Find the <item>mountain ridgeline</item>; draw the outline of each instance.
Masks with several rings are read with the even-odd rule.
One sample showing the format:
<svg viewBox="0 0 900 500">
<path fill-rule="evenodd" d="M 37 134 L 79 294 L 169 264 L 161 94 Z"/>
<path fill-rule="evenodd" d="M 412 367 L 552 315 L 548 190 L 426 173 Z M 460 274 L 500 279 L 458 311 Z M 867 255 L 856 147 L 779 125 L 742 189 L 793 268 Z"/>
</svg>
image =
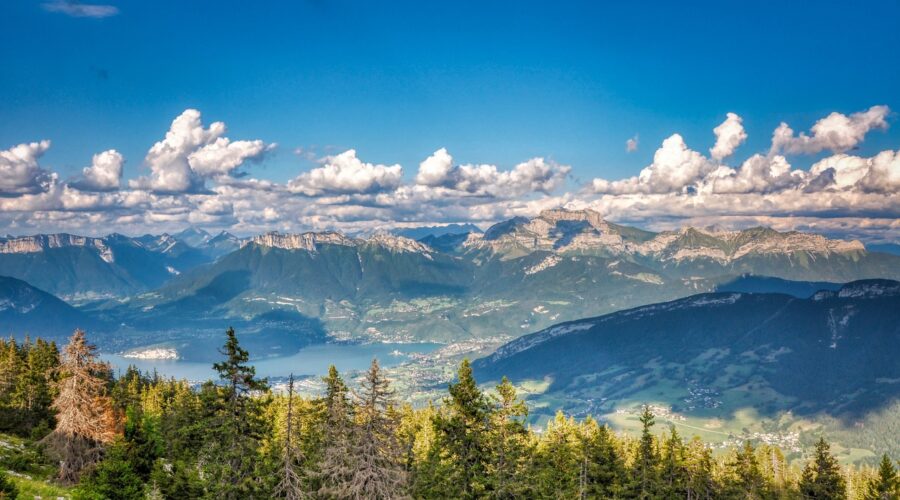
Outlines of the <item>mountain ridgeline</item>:
<svg viewBox="0 0 900 500">
<path fill-rule="evenodd" d="M 338 233 L 264 234 L 247 240 L 242 247 L 210 264 L 180 274 L 150 295 L 138 296 L 108 313 L 117 321 L 129 324 L 137 318 L 157 315 L 174 320 L 181 313 L 211 317 L 252 317 L 276 310 L 322 321 L 327 330 L 362 340 L 429 340 L 447 342 L 471 337 L 518 336 L 556 323 L 715 290 L 743 275 L 767 276 L 784 280 L 839 283 L 868 278 L 900 279 L 900 256 L 867 252 L 860 242 L 827 239 L 823 236 L 758 228 L 742 231 L 719 231 L 690 228 L 673 232 L 654 233 L 606 222 L 594 211 L 550 210 L 533 219 L 516 218 L 496 225 L 481 233 L 427 235 L 419 241 L 383 233 L 359 239 Z"/>
<path fill-rule="evenodd" d="M 86 238 L 68 234 L 0 239 L 0 275 L 9 275 L 74 303 L 108 296 L 118 300 L 88 304 L 83 311 L 124 330 L 221 328 L 223 324 L 265 322 L 290 326 L 313 324 L 337 337 L 371 341 L 441 341 L 504 336 L 515 337 L 564 321 L 587 317 L 710 291 L 748 275 L 793 281 L 838 283 L 871 278 L 900 279 L 900 256 L 867 251 L 860 242 L 828 239 L 824 236 L 759 228 L 737 231 L 689 228 L 658 233 L 606 222 L 597 212 L 554 209 L 531 219 L 514 218 L 479 232 L 458 233 L 466 226 L 444 231 L 426 228 L 420 241 L 384 233 L 357 238 L 334 232 L 293 234 L 268 233 L 242 240 L 225 233 L 215 236 L 196 230 L 163 236 Z"/>
<path fill-rule="evenodd" d="M 515 381 L 531 379 L 550 383 L 546 392 L 599 401 L 649 400 L 669 404 L 673 410 L 726 418 L 741 408 L 750 407 L 764 416 L 787 410 L 807 415 L 826 410 L 831 414 L 855 418 L 900 398 L 900 282 L 885 280 L 866 280 L 849 283 L 836 290 L 823 290 L 806 299 L 783 294 L 723 292 L 700 294 L 674 301 L 635 308 L 602 316 L 563 323 L 514 340 L 473 364 L 477 376 L 491 381 L 506 376 Z"/>
</svg>

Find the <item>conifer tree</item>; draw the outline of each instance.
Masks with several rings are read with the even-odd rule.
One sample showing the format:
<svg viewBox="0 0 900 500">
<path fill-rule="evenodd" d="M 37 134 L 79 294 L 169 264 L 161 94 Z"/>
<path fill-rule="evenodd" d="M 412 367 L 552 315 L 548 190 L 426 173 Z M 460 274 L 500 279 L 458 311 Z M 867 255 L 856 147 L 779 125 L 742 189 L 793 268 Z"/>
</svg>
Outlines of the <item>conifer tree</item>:
<svg viewBox="0 0 900 500">
<path fill-rule="evenodd" d="M 60 378 L 56 385 L 57 395 L 52 406 L 57 412 L 57 423 L 53 432 L 45 438 L 45 442 L 60 459 L 59 480 L 65 484 L 76 483 L 84 469 L 101 459 L 103 446 L 113 440 L 115 424 L 111 402 L 107 394 L 107 386 L 110 370 L 108 364 L 97 361 L 94 346 L 88 343 L 83 331 L 76 330 L 63 352 L 62 362 L 59 368 Z"/>
<path fill-rule="evenodd" d="M 755 449 L 749 441 L 745 441 L 743 447 L 735 451 L 733 458 L 728 464 L 731 473 L 730 490 L 732 494 L 741 498 L 753 499 L 764 498 L 768 492 L 767 483 L 762 473 L 755 453 Z"/>
<path fill-rule="evenodd" d="M 583 452 L 583 479 L 582 498 L 620 498 L 623 494 L 623 490 L 625 478 L 625 469 L 624 462 L 615 444 L 615 438 L 607 425 L 599 425 L 593 418 L 588 417 L 582 425 L 582 432 L 581 436 Z"/>
<path fill-rule="evenodd" d="M 524 484 L 516 478 L 523 473 L 527 452 L 528 432 L 524 422 L 528 412 L 524 402 L 517 398 L 515 387 L 504 376 L 496 388 L 496 394 L 492 396 L 493 410 L 490 423 L 489 440 L 491 457 L 486 471 L 490 478 L 492 494 L 493 498 L 516 498 L 523 494 Z"/>
<path fill-rule="evenodd" d="M 635 459 L 631 471 L 631 482 L 630 493 L 634 498 L 643 499 L 649 499 L 656 496 L 658 489 L 658 471 L 659 457 L 655 439 L 651 430 L 654 423 L 654 416 L 649 407 L 645 405 L 639 418 L 642 426 L 642 430 Z"/>
<path fill-rule="evenodd" d="M 226 356 L 224 360 L 213 365 L 222 383 L 221 387 L 206 387 L 206 392 L 201 391 L 201 398 L 205 393 L 211 412 L 207 420 L 211 428 L 207 437 L 207 447 L 201 458 L 209 481 L 209 487 L 215 495 L 227 498 L 245 498 L 257 492 L 263 481 L 254 470 L 260 461 L 257 452 L 259 443 L 266 431 L 266 424 L 261 418 L 261 410 L 270 401 L 262 397 L 251 397 L 255 392 L 261 396 L 268 388 L 266 379 L 256 379 L 254 367 L 247 364 L 249 360 L 249 353 L 241 347 L 232 327 L 226 331 L 226 341 L 220 353 Z"/>
<path fill-rule="evenodd" d="M 669 498 L 683 497 L 687 497 L 687 490 L 688 472 L 686 464 L 686 448 L 682 440 L 674 426 L 670 427 L 670 434 L 663 443 L 663 450 L 661 460 L 660 478 L 662 495 Z"/>
<path fill-rule="evenodd" d="M 719 486 L 716 482 L 714 468 L 715 463 L 710 447 L 703 443 L 700 438 L 695 436 L 688 445 L 688 455 L 687 464 L 688 478 L 686 486 L 686 500 L 710 500 L 716 496 Z"/>
<path fill-rule="evenodd" d="M 392 414 L 392 393 L 377 360 L 373 360 L 362 383 L 362 388 L 357 407 L 357 415 L 352 449 L 356 466 L 348 485 L 348 492 L 352 498 L 381 499 L 398 498 L 406 494 L 406 474 L 402 467 L 402 453 L 396 438 L 397 423 Z"/>
<path fill-rule="evenodd" d="M 585 489 L 584 466 L 578 425 L 573 418 L 567 416 L 559 410 L 553 419 L 548 423 L 539 443 L 535 459 L 536 470 L 534 474 L 537 497 L 547 497 L 578 498 Z"/>
<path fill-rule="evenodd" d="M 830 451 L 830 445 L 821 437 L 816 445 L 813 460 L 807 464 L 803 471 L 799 485 L 800 492 L 805 498 L 818 499 L 841 499 L 846 498 L 846 484 L 837 461 Z"/>
<path fill-rule="evenodd" d="M 483 495 L 487 487 L 486 465 L 489 452 L 487 437 L 488 425 L 491 413 L 489 402 L 476 383 L 468 359 L 464 359 L 459 368 L 456 383 L 449 384 L 449 397 L 444 400 L 445 411 L 438 413 L 435 418 L 435 424 L 438 448 L 447 467 L 445 479 L 449 489 L 446 494 L 452 497 L 469 499 Z"/>
<path fill-rule="evenodd" d="M 348 486 L 352 478 L 356 467 L 355 456 L 353 452 L 353 410 L 348 396 L 349 392 L 347 387 L 336 368 L 332 364 L 329 368 L 328 376 L 323 379 L 326 385 L 326 392 L 324 400 L 325 412 L 324 432 L 326 437 L 326 446 L 318 469 L 314 474 L 320 481 L 319 495 L 328 498 L 349 498 Z"/>
<path fill-rule="evenodd" d="M 113 443 L 108 449 L 103 460 L 87 475 L 78 488 L 76 497 L 88 499 L 95 499 L 140 500 L 144 498 L 144 484 L 133 468 L 125 443 L 120 440 Z"/>
<path fill-rule="evenodd" d="M 895 500 L 900 498 L 900 479 L 892 461 L 885 453 L 879 465 L 878 474 L 869 480 L 864 496 L 866 500 Z"/>
<path fill-rule="evenodd" d="M 279 469 L 280 480 L 276 488 L 276 494 L 289 500 L 299 500 L 308 497 L 304 488 L 300 467 L 302 460 L 302 453 L 295 438 L 294 431 L 295 426 L 294 421 L 294 377 L 291 373 L 288 384 L 287 407 L 284 426 L 284 443 L 281 455 L 281 463 Z"/>
</svg>

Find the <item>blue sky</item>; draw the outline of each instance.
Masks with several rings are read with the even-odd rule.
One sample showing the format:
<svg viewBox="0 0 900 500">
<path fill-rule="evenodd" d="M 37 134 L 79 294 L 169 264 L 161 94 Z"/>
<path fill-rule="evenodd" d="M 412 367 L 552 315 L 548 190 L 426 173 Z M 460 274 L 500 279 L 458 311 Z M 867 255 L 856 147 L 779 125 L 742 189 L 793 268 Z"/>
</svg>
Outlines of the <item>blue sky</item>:
<svg viewBox="0 0 900 500">
<path fill-rule="evenodd" d="M 405 182 L 414 178 L 418 164 L 440 147 L 448 148 L 456 163 L 491 163 L 505 170 L 536 156 L 573 167 L 565 182 L 571 192 L 595 178 L 622 179 L 652 163 L 654 151 L 673 133 L 679 133 L 690 148 L 706 153 L 716 139 L 712 132 L 729 111 L 739 114 L 749 137 L 733 157 L 734 164 L 769 148 L 772 131 L 784 120 L 799 133 L 832 112 L 853 113 L 877 104 L 900 110 L 899 4 L 895 2 L 671 2 L 351 2 L 323 0 L 300 2 L 112 1 L 116 14 L 98 18 L 67 15 L 76 4 L 46 0 L 1 2 L 0 54 L 5 64 L 0 79 L 0 149 L 45 138 L 53 142 L 40 164 L 67 179 L 78 175 L 95 153 L 114 148 L 125 157 L 124 180 L 149 173 L 143 157 L 184 109 L 199 109 L 205 123 L 225 121 L 229 137 L 279 144 L 262 162 L 244 168 L 251 176 L 284 183 L 319 164 L 294 153 L 298 147 L 318 158 L 353 148 L 365 162 L 402 165 Z M 871 132 L 853 151 L 866 156 L 900 146 L 900 130 L 894 126 Z M 792 159 L 793 166 L 805 168 L 828 153 Z M 639 149 L 626 153 L 625 140 L 638 135 Z"/>
<path fill-rule="evenodd" d="M 283 147 L 267 164 L 273 178 L 285 180 L 307 166 L 290 153 L 293 148 L 353 147 L 371 161 L 414 166 L 438 147 L 446 147 L 461 161 L 511 165 L 533 156 L 546 156 L 573 166 L 579 176 L 622 177 L 647 164 L 654 148 L 669 134 L 679 131 L 697 149 L 711 146 L 711 130 L 730 110 L 744 117 L 750 151 L 762 147 L 781 120 L 804 127 L 831 111 L 852 112 L 875 104 L 900 105 L 899 3 L 873 2 L 852 7 L 845 2 L 775 2 L 743 7 L 734 3 L 478 2 L 348 2 L 321 0 L 304 2 L 114 2 L 120 14 L 102 19 L 75 18 L 41 9 L 41 2 L 3 2 L 0 14 L 9 21 L 0 34 L 5 71 L 0 74 L 0 145 L 50 138 L 54 143 L 45 160 L 63 171 L 83 166 L 94 152 L 115 147 L 127 156 L 126 175 L 137 172 L 146 149 L 164 133 L 170 120 L 187 107 L 199 108 L 210 120 L 225 120 L 232 135 L 276 142 Z M 873 149 L 898 140 L 896 129 L 867 141 Z M 637 133 L 642 147 L 637 154 L 627 155 L 623 143 Z"/>
</svg>

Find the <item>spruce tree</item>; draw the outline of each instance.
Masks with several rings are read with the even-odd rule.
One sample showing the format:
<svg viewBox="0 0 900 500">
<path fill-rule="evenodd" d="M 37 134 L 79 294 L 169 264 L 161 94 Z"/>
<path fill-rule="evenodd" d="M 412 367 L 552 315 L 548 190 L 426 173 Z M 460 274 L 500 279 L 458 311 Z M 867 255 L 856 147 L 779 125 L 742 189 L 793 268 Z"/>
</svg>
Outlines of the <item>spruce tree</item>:
<svg viewBox="0 0 900 500">
<path fill-rule="evenodd" d="M 558 411 L 555 417 L 548 424 L 540 439 L 535 459 L 536 470 L 532 473 L 535 479 L 536 497 L 578 498 L 585 489 L 584 471 L 585 471 L 578 425 L 572 417 L 567 417 L 563 412 Z"/>
<path fill-rule="evenodd" d="M 821 437 L 816 445 L 813 460 L 807 464 L 803 471 L 799 485 L 800 492 L 805 498 L 818 499 L 841 499 L 846 498 L 846 485 L 836 458 L 830 453 L 830 445 Z"/>
<path fill-rule="evenodd" d="M 661 460 L 660 478 L 662 495 L 669 498 L 686 497 L 687 493 L 688 472 L 686 462 L 686 448 L 682 440 L 674 426 L 670 427 L 670 434 L 663 443 L 663 450 Z"/>
<path fill-rule="evenodd" d="M 448 487 L 447 495 L 467 499 L 483 496 L 488 486 L 485 464 L 489 457 L 488 425 L 491 414 L 490 405 L 474 379 L 469 361 L 465 358 L 459 368 L 456 383 L 449 384 L 449 396 L 444 402 L 445 409 L 435 416 L 435 426 L 441 458 L 447 465 L 445 480 Z"/>
<path fill-rule="evenodd" d="M 108 364 L 97 361 L 94 346 L 88 343 L 83 331 L 76 330 L 63 352 L 62 362 L 59 368 L 60 378 L 56 385 L 57 395 L 52 406 L 57 412 L 55 430 L 43 440 L 52 452 L 61 458 L 58 479 L 66 485 L 77 482 L 82 472 L 100 459 L 102 455 L 103 445 L 112 441 L 115 434 L 115 421 L 107 387 L 110 370 Z"/>
<path fill-rule="evenodd" d="M 201 390 L 201 397 L 205 394 L 211 412 L 206 420 L 210 427 L 206 438 L 207 447 L 201 458 L 209 486 L 216 496 L 227 498 L 245 498 L 257 494 L 262 482 L 255 470 L 260 461 L 257 453 L 260 441 L 265 435 L 267 427 L 260 414 L 269 400 L 261 397 L 252 397 L 254 393 L 262 393 L 268 390 L 267 380 L 256 378 L 254 367 L 248 365 L 249 353 L 241 347 L 233 329 L 226 330 L 226 342 L 220 352 L 226 358 L 212 366 L 218 373 L 222 385 L 218 387 L 207 387 L 205 393 Z"/>
<path fill-rule="evenodd" d="M 616 446 L 614 437 L 608 426 L 599 424 L 589 416 L 582 425 L 583 471 L 583 479 L 582 498 L 618 498 L 622 496 L 625 478 L 625 469 L 624 462 Z"/>
<path fill-rule="evenodd" d="M 300 468 L 303 458 L 295 436 L 294 396 L 294 377 L 291 373 L 288 384 L 287 407 L 284 426 L 284 442 L 281 454 L 281 463 L 279 469 L 279 482 L 276 488 L 276 494 L 289 500 L 299 500 L 308 497 L 303 482 Z"/>
<path fill-rule="evenodd" d="M 645 405 L 639 418 L 642 426 L 641 434 L 635 459 L 631 469 L 631 482 L 630 493 L 634 498 L 643 499 L 654 498 L 658 492 L 658 471 L 659 457 L 655 438 L 652 433 L 652 427 L 655 423 L 653 414 L 649 407 Z"/>
<path fill-rule="evenodd" d="M 886 453 L 884 454 L 880 463 L 877 475 L 870 480 L 868 484 L 864 495 L 866 500 L 895 500 L 900 498 L 900 479 L 895 468 L 893 463 Z"/>
<path fill-rule="evenodd" d="M 702 442 L 700 438 L 695 436 L 688 445 L 688 457 L 687 464 L 688 478 L 686 486 L 686 499 L 691 500 L 709 500 L 715 498 L 719 490 L 719 485 L 715 479 L 714 462 L 711 448 Z"/>
<path fill-rule="evenodd" d="M 524 422 L 528 413 L 526 405 L 517 397 L 515 387 L 504 376 L 496 388 L 496 394 L 491 397 L 494 408 L 492 413 L 489 431 L 490 459 L 487 468 L 493 498 L 515 498 L 524 495 L 524 484 L 516 478 L 523 473 L 527 452 L 528 432 Z"/>
<path fill-rule="evenodd" d="M 326 498 L 349 498 L 349 485 L 357 465 L 353 451 L 353 409 L 350 402 L 347 387 L 334 365 L 329 367 L 328 376 L 323 379 L 326 385 L 326 393 L 324 399 L 325 412 L 324 433 L 326 437 L 325 448 L 321 461 L 314 475 L 320 482 L 319 495 Z"/>
<path fill-rule="evenodd" d="M 348 485 L 348 493 L 352 498 L 381 499 L 398 498 L 406 494 L 406 474 L 402 467 L 402 451 L 397 440 L 397 423 L 391 412 L 393 394 L 377 360 L 373 360 L 362 383 L 362 388 L 357 407 L 357 415 L 352 450 L 356 465 Z"/>
<path fill-rule="evenodd" d="M 125 443 L 121 441 L 115 441 L 108 449 L 104 458 L 87 476 L 79 486 L 77 497 L 88 498 L 127 500 L 140 500 L 144 498 L 144 484 L 133 468 Z"/>
<path fill-rule="evenodd" d="M 730 484 L 730 492 L 734 495 L 742 498 L 753 499 L 764 498 L 768 493 L 768 485 L 759 465 L 754 448 L 749 441 L 745 441 L 743 446 L 735 452 L 733 458 L 728 464 L 731 473 Z"/>
</svg>

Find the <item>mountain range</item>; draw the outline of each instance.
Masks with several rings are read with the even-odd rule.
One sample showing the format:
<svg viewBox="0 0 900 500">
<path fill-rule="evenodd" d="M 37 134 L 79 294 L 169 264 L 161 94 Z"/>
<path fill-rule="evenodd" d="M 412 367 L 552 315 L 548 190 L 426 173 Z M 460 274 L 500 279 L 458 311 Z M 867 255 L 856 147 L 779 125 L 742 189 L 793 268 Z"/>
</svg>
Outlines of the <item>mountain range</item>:
<svg viewBox="0 0 900 500">
<path fill-rule="evenodd" d="M 242 239 L 226 233 L 215 235 L 194 228 L 172 235 L 129 237 L 118 235 L 95 238 L 67 235 L 44 235 L 0 238 L 0 274 L 18 278 L 81 307 L 82 312 L 125 332 L 190 331 L 277 316 L 284 329 L 307 324 L 318 339 L 322 329 L 334 338 L 370 341 L 455 341 L 463 339 L 522 335 L 557 323 L 716 290 L 746 276 L 783 280 L 767 286 L 781 291 L 794 282 L 818 282 L 799 287 L 821 289 L 826 284 L 873 278 L 900 279 L 900 256 L 868 251 L 860 242 L 830 239 L 819 235 L 759 228 L 736 231 L 694 228 L 656 233 L 608 222 L 594 211 L 554 209 L 532 218 L 515 218 L 494 225 L 482 232 L 430 231 L 418 240 L 384 232 L 355 237 L 336 232 L 285 234 L 273 232 Z"/>
</svg>

